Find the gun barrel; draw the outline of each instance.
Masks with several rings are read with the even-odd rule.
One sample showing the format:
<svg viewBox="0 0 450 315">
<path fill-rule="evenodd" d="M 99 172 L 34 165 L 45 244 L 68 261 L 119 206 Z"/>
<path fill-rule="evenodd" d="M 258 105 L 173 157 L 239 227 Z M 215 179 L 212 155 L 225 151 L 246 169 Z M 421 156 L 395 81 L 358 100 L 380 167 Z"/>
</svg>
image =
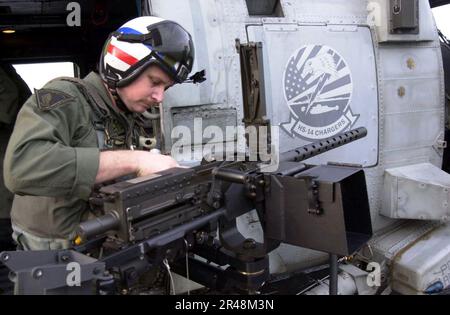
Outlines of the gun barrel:
<svg viewBox="0 0 450 315">
<path fill-rule="evenodd" d="M 280 158 L 281 162 L 290 161 L 299 162 L 305 160 L 322 153 L 326 152 L 359 139 L 365 137 L 367 134 L 367 129 L 363 127 L 360 127 L 316 142 L 314 142 L 309 144 L 293 150 L 288 151 L 282 154 Z"/>
</svg>

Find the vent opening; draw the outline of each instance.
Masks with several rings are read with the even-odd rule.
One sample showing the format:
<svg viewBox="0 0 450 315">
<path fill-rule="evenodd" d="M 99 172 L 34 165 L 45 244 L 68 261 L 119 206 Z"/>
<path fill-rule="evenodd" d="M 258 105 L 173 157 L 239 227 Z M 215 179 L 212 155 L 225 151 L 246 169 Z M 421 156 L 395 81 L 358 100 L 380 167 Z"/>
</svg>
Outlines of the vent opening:
<svg viewBox="0 0 450 315">
<path fill-rule="evenodd" d="M 249 16 L 268 17 L 284 17 L 284 15 L 280 1 L 281 0 L 246 0 L 247 7 Z"/>
</svg>

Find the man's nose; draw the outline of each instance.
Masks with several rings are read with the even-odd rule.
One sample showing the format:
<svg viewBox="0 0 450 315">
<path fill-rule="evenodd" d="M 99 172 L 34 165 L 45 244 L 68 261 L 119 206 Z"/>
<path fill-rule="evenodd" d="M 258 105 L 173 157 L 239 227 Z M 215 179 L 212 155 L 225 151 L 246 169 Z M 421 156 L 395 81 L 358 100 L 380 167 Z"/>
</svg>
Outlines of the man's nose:
<svg viewBox="0 0 450 315">
<path fill-rule="evenodd" d="M 163 87 L 155 87 L 152 91 L 152 92 L 151 96 L 154 101 L 158 103 L 162 102 L 164 98 L 164 91 L 165 91 Z"/>
</svg>

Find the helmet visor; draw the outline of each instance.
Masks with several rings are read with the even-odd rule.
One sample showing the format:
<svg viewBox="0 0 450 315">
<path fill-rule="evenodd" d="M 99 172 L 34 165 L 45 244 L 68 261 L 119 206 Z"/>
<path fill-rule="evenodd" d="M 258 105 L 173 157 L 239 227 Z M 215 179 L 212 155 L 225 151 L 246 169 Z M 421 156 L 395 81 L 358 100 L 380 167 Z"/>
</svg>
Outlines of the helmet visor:
<svg viewBox="0 0 450 315">
<path fill-rule="evenodd" d="M 183 28 L 179 24 L 163 22 L 149 30 L 152 37 L 150 44 L 159 57 L 161 57 L 163 62 L 172 69 L 179 82 L 185 81 L 192 68 L 194 57 L 194 49 L 192 40 L 190 34 Z"/>
</svg>

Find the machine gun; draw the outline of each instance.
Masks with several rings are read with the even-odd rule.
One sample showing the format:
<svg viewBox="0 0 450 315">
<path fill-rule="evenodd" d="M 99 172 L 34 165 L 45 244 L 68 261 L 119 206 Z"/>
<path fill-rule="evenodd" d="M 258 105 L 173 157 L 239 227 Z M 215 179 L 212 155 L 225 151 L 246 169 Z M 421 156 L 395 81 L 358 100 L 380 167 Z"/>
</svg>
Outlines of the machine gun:
<svg viewBox="0 0 450 315">
<path fill-rule="evenodd" d="M 371 221 L 364 173 L 361 168 L 339 165 L 312 166 L 300 163 L 304 160 L 364 137 L 367 132 L 365 128 L 359 128 L 282 154 L 277 171 L 264 172 L 264 166 L 256 162 L 242 161 L 228 162 L 214 161 L 192 168 L 175 168 L 152 175 L 119 182 L 102 188 L 95 201 L 104 211 L 104 215 L 80 224 L 71 250 L 28 252 L 2 252 L 0 259 L 15 274 L 16 290 L 20 293 L 96 293 L 111 294 L 142 289 L 142 276 L 163 262 L 171 265 L 171 269 L 209 288 L 223 292 L 256 292 L 269 278 L 268 253 L 283 243 L 315 249 L 336 255 L 349 255 L 365 244 L 372 235 Z M 237 218 L 253 209 L 257 212 L 264 235 L 260 241 L 243 236 L 238 229 Z M 67 263 L 79 264 L 81 274 L 79 286 L 70 286 L 67 282 Z M 96 251 L 97 258 L 85 255 Z"/>
</svg>

